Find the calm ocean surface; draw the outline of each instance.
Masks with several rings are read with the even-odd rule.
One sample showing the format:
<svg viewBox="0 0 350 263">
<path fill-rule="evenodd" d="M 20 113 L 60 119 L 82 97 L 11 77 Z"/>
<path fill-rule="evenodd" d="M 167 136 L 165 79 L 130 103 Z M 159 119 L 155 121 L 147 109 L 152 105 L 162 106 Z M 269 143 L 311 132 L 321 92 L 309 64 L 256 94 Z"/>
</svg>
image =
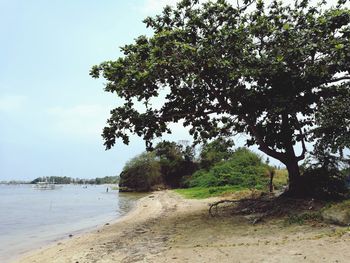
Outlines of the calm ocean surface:
<svg viewBox="0 0 350 263">
<path fill-rule="evenodd" d="M 0 185 L 0 262 L 8 262 L 24 253 L 60 239 L 68 237 L 69 234 L 75 234 L 95 228 L 116 219 L 129 211 L 140 195 L 121 193 L 114 191 L 106 192 L 107 186 L 88 186 L 86 189 L 81 186 L 69 185 L 65 185 L 61 188 L 50 190 L 39 190 L 35 189 L 30 185 Z"/>
</svg>

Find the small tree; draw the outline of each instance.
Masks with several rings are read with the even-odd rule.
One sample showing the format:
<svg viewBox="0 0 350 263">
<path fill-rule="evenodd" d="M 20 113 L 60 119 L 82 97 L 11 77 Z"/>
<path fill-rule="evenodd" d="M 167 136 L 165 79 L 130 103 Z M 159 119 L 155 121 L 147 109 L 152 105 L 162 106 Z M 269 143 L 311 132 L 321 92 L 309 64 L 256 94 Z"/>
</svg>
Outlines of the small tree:
<svg viewBox="0 0 350 263">
<path fill-rule="evenodd" d="M 313 6 L 308 0 L 296 1 L 294 5 L 285 5 L 280 1 L 272 1 L 270 6 L 266 6 L 262 0 L 253 1 L 245 0 L 238 6 L 233 6 L 224 0 L 210 1 L 201 5 L 198 0 L 183 0 L 174 8 L 167 6 L 160 15 L 153 18 L 146 18 L 144 22 L 154 33 L 152 37 L 141 36 L 132 44 L 123 47 L 124 56 L 114 61 L 108 61 L 92 68 L 91 75 L 96 78 L 102 74 L 107 81 L 105 91 L 114 92 L 126 101 L 123 105 L 112 110 L 110 119 L 103 132 L 106 147 L 110 148 L 115 144 L 116 138 L 122 138 L 125 144 L 129 142 L 128 130 L 144 138 L 147 147 L 151 146 L 152 139 L 170 131 L 168 123 L 184 120 L 184 126 L 191 126 L 190 132 L 196 141 L 205 140 L 223 135 L 232 135 L 238 133 L 245 133 L 249 135 L 247 145 L 257 144 L 260 150 L 285 164 L 289 174 L 289 189 L 292 194 L 299 194 L 298 181 L 300 174 L 298 162 L 304 159 L 306 151 L 305 142 L 312 141 L 312 131 L 316 126 L 315 115 L 323 102 L 338 95 L 340 85 L 349 91 L 350 69 L 350 11 L 345 6 L 346 0 L 339 0 L 336 6 L 329 8 L 325 7 L 325 1 Z M 167 94 L 162 106 L 153 107 L 150 102 L 152 98 L 158 96 L 162 92 Z M 138 112 L 134 106 L 135 101 L 142 101 L 146 106 L 146 111 Z M 302 146 L 302 152 L 298 155 L 293 147 L 299 142 Z"/>
<path fill-rule="evenodd" d="M 203 169 L 196 172 L 190 177 L 187 180 L 187 185 L 191 187 L 203 187 L 222 186 L 231 185 L 240 188 L 252 188 L 265 189 L 268 184 L 268 171 L 270 167 L 264 163 L 262 161 L 261 157 L 246 148 L 237 148 L 229 160 L 223 162 L 219 162 L 215 164 L 207 170 Z"/>
<path fill-rule="evenodd" d="M 219 138 L 209 143 L 205 143 L 202 147 L 200 155 L 200 160 L 202 168 L 208 169 L 209 168 L 216 163 L 220 162 L 221 161 L 228 160 L 231 156 L 232 158 L 233 151 L 232 147 L 234 146 L 234 142 L 229 139 Z"/>
<path fill-rule="evenodd" d="M 316 156 L 323 153 L 329 149 L 329 156 L 331 153 L 335 154 L 339 153 L 340 157 L 343 157 L 343 150 L 350 147 L 350 90 L 347 85 L 338 87 L 337 94 L 324 100 L 319 109 L 316 115 L 316 120 L 317 128 L 315 129 L 314 136 L 317 140 L 316 147 Z"/>
<path fill-rule="evenodd" d="M 169 187 L 180 187 L 183 177 L 191 175 L 197 168 L 197 165 L 193 161 L 193 148 L 187 145 L 187 146 L 167 141 L 162 141 L 155 146 L 154 151 L 155 155 L 159 158 L 159 161 L 161 169 L 161 174 L 165 184 Z"/>
<path fill-rule="evenodd" d="M 147 153 L 147 152 L 139 155 L 127 162 L 122 171 L 120 175 L 119 185 L 122 191 L 124 190 L 133 191 L 150 191 L 152 188 L 154 186 L 162 183 L 161 172 L 159 163 L 156 159 L 154 153 Z"/>
</svg>

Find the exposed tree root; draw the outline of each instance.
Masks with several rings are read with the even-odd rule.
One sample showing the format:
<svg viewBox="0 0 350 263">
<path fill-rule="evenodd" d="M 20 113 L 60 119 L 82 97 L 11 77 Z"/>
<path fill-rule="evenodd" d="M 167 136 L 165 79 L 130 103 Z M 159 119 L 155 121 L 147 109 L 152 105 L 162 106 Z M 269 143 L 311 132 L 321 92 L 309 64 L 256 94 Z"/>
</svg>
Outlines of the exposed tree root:
<svg viewBox="0 0 350 263">
<path fill-rule="evenodd" d="M 218 207 L 220 204 L 227 203 L 235 203 L 242 202 L 248 200 L 254 200 L 252 199 L 241 199 L 239 200 L 222 200 L 215 202 L 211 204 L 209 204 L 209 214 L 214 217 L 215 215 L 214 213 L 213 215 L 212 209 L 215 208 L 215 212 L 217 215 L 218 211 Z"/>
<path fill-rule="evenodd" d="M 276 197 L 268 195 L 264 195 L 256 198 L 248 198 L 236 200 L 231 200 L 227 199 L 218 201 L 213 203 L 209 205 L 209 213 L 212 217 L 220 215 L 219 208 L 222 213 L 239 214 L 244 215 L 250 218 L 253 224 L 260 222 L 264 219 L 268 217 L 278 217 L 292 214 L 297 213 L 304 211 L 308 211 L 317 209 L 323 206 L 323 202 L 312 199 L 306 199 L 287 198 L 283 196 Z M 230 204 L 227 206 L 222 206 L 225 204 Z"/>
</svg>

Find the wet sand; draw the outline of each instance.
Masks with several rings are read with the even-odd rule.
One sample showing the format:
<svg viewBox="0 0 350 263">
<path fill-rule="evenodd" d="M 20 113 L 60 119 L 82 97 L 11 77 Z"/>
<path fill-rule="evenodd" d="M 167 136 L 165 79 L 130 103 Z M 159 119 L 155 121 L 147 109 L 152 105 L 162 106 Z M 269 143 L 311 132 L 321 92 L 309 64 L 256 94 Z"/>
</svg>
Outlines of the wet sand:
<svg viewBox="0 0 350 263">
<path fill-rule="evenodd" d="M 208 204 L 218 199 L 192 200 L 187 200 L 170 191 L 163 191 L 154 193 L 141 199 L 134 210 L 116 222 L 93 232 L 74 237 L 26 255 L 16 262 L 21 263 L 45 263 L 49 262 L 86 263 L 97 262 L 110 263 L 119 262 L 123 263 L 132 262 L 223 262 L 349 262 L 350 254 L 350 233 L 348 228 L 331 226 L 332 225 L 314 226 L 309 224 L 287 226 L 280 220 L 272 220 L 254 225 L 248 220 L 241 216 L 221 216 L 211 217 L 208 213 Z"/>
</svg>

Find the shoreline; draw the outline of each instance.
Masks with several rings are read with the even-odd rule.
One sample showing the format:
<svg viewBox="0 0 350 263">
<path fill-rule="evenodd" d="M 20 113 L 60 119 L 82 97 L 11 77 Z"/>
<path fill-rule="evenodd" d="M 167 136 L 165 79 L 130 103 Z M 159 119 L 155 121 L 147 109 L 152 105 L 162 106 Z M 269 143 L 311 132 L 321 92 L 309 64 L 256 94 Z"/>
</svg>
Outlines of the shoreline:
<svg viewBox="0 0 350 263">
<path fill-rule="evenodd" d="M 97 224 L 94 226 L 89 227 L 76 231 L 72 231 L 68 234 L 63 235 L 51 241 L 43 242 L 39 247 L 33 248 L 28 251 L 14 257 L 9 260 L 9 263 L 16 262 L 25 262 L 38 255 L 38 254 L 42 254 L 44 250 L 52 249 L 65 243 L 85 238 L 93 234 L 101 233 L 100 232 L 104 227 L 121 223 L 132 218 L 137 218 L 138 214 L 142 208 L 143 204 L 143 199 L 147 200 L 148 197 L 152 195 L 151 193 L 146 195 L 135 201 L 130 211 L 121 216 L 117 218 L 112 218 L 106 222 Z"/>
<path fill-rule="evenodd" d="M 31 213 L 28 218 L 23 216 L 24 220 L 19 220 L 16 224 L 11 220 L 4 218 L 4 225 L 8 224 L 14 230 L 4 230 L 0 242 L 2 245 L 0 253 L 0 261 L 6 263 L 14 262 L 22 258 L 35 252 L 57 244 L 63 241 L 95 231 L 101 228 L 106 224 L 112 224 L 126 215 L 135 208 L 138 199 L 144 196 L 139 194 L 123 195 L 119 195 L 115 190 L 105 194 L 105 185 L 98 188 L 93 187 L 87 190 L 79 187 L 75 187 L 65 188 L 68 192 L 69 197 L 64 200 L 58 206 L 58 201 L 55 197 L 60 194 L 63 190 L 46 192 L 36 191 L 31 192 L 32 188 L 26 188 L 19 192 L 25 196 L 32 193 L 36 195 L 48 194 L 49 201 L 40 206 L 40 210 L 37 210 L 38 206 L 34 206 L 36 213 Z M 68 205 L 67 211 L 62 211 L 66 206 L 66 200 L 71 200 L 73 194 L 73 199 L 77 201 L 77 205 Z M 84 195 L 92 196 L 93 202 L 87 202 L 87 204 L 78 205 L 85 201 Z M 25 211 L 31 212 L 29 204 Z M 73 211 L 72 208 L 79 206 L 78 210 Z M 38 198 L 32 198 L 36 204 Z M 53 204 L 53 209 L 51 214 L 51 204 Z M 44 217 L 37 215 L 45 213 Z M 26 226 L 33 222 L 31 227 Z M 37 221 L 32 219 L 38 218 Z M 47 209 L 50 212 L 46 213 Z"/>
<path fill-rule="evenodd" d="M 138 200 L 134 208 L 124 216 L 94 231 L 70 238 L 39 250 L 33 251 L 14 262 L 21 263 L 72 262 L 84 263 L 97 262 L 106 263 L 119 262 L 123 263 L 140 262 L 152 262 L 156 263 L 167 262 L 281 262 L 346 262 L 350 256 L 350 251 L 347 249 L 350 243 L 350 233 L 348 228 L 331 226 L 294 225 L 286 226 L 282 224 L 281 220 L 271 220 L 253 226 L 245 217 L 235 215 L 212 217 L 208 214 L 208 203 L 218 200 L 218 198 L 195 200 L 184 199 L 174 192 L 168 191 L 161 191 L 153 193 Z"/>
</svg>

